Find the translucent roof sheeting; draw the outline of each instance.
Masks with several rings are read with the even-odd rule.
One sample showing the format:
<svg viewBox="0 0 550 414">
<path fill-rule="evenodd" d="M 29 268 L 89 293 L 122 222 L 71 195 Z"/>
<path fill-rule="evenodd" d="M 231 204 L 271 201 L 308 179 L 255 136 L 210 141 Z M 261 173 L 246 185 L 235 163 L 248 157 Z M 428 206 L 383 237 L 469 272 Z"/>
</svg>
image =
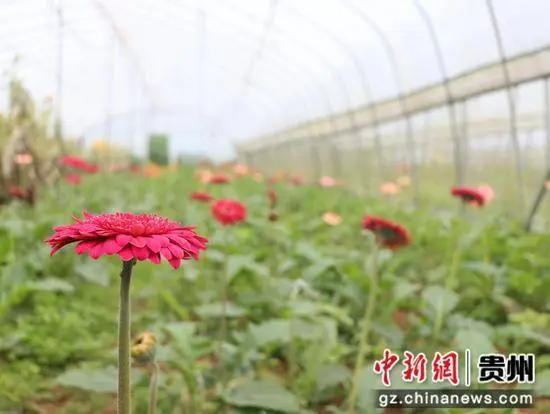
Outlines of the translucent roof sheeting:
<svg viewBox="0 0 550 414">
<path fill-rule="evenodd" d="M 498 49 L 486 1 L 396 0 L 61 0 L 0 0 L 0 65 L 5 74 L 1 87 L 5 89 L 11 73 L 15 73 L 38 99 L 51 95 L 60 109 L 65 132 L 91 139 L 108 137 L 114 141 L 133 146 L 138 153 L 143 153 L 148 131 L 162 131 L 172 135 L 172 149 L 177 152 L 203 152 L 216 158 L 231 155 L 234 142 L 268 134 L 302 122 L 394 97 L 400 93 L 442 82 L 442 75 L 419 3 L 431 20 L 443 54 L 447 75 L 451 77 L 480 66 L 499 61 Z M 550 43 L 545 20 L 550 13 L 550 3 L 546 0 L 494 0 L 493 4 L 500 28 L 506 56 L 513 56 L 546 46 Z M 399 70 L 398 82 L 391 69 L 392 55 Z M 2 106 L 7 105 L 5 92 L 2 96 Z"/>
</svg>

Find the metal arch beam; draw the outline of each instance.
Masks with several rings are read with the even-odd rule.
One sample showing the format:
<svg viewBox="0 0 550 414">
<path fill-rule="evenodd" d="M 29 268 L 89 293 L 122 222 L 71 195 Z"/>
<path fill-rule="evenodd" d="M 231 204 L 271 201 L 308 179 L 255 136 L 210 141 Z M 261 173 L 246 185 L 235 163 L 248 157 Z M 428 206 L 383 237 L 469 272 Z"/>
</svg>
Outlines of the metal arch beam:
<svg viewBox="0 0 550 414">
<path fill-rule="evenodd" d="M 254 67 L 261 58 L 262 52 L 265 45 L 271 29 L 275 22 L 278 0 L 270 0 L 270 6 L 265 21 L 258 45 L 255 50 L 252 57 L 242 78 L 243 81 L 240 93 L 232 99 L 232 103 L 230 106 L 233 110 L 237 110 L 237 102 L 239 98 L 243 99 L 251 79 Z M 224 121 L 227 116 L 219 120 L 220 123 Z M 207 14 L 203 9 L 202 13 Z"/>
<path fill-rule="evenodd" d="M 413 160 L 411 168 L 411 175 L 413 179 L 413 188 L 416 200 L 418 201 L 419 187 L 419 176 L 418 167 L 416 164 L 416 146 L 414 138 L 413 127 L 411 117 L 408 113 L 407 104 L 405 97 L 405 91 L 400 72 L 400 68 L 395 51 L 386 34 L 372 17 L 371 17 L 360 7 L 348 0 L 344 0 L 342 3 L 352 14 L 360 19 L 378 38 L 386 55 L 388 62 L 390 66 L 397 93 L 397 98 L 399 101 L 401 113 L 405 123 L 406 137 L 406 144 Z"/>
<path fill-rule="evenodd" d="M 380 176 L 383 177 L 383 165 L 382 160 L 383 154 L 380 139 L 380 131 L 376 107 L 372 105 L 372 93 L 369 80 L 358 59 L 354 52 L 349 48 L 341 38 L 314 21 L 310 19 L 294 8 L 291 8 L 292 12 L 297 16 L 311 25 L 318 31 L 327 37 L 336 45 L 340 48 L 351 62 L 356 72 L 358 73 L 362 88 L 366 104 L 371 108 L 370 114 L 376 155 L 377 166 Z M 352 122 L 357 125 L 355 117 Z M 358 130 L 356 134 L 360 134 Z M 364 163 L 364 161 L 359 162 Z"/>
<path fill-rule="evenodd" d="M 518 182 L 519 198 L 519 205 L 520 209 L 524 210 L 525 188 L 523 180 L 523 164 L 521 156 L 521 150 L 518 137 L 516 121 L 517 111 L 515 101 L 512 90 L 512 84 L 510 71 L 504 48 L 503 40 L 502 39 L 498 20 L 492 0 L 486 0 L 486 6 L 489 13 L 492 28 L 500 60 L 505 85 L 504 89 L 506 90 L 510 121 L 509 121 L 512 144 L 514 147 L 514 152 L 516 168 L 516 174 Z"/>
<path fill-rule="evenodd" d="M 449 79 L 444 56 L 443 51 L 441 46 L 431 17 L 427 10 L 422 6 L 418 0 L 413 0 L 413 4 L 421 17 L 422 20 L 428 31 L 432 44 L 441 78 L 443 88 L 446 98 L 450 125 L 451 137 L 454 147 L 455 178 L 458 185 L 464 184 L 464 175 L 460 141 L 457 128 L 457 118 L 454 98 L 449 83 Z"/>
<path fill-rule="evenodd" d="M 256 85 L 252 82 L 251 85 L 256 91 L 262 91 L 262 95 L 267 97 L 262 105 L 261 105 L 264 111 L 259 112 L 263 114 L 271 114 L 273 110 L 285 106 L 281 104 L 273 104 L 271 99 L 269 98 L 271 95 L 269 91 Z M 107 117 L 103 117 L 101 121 L 95 122 L 91 125 L 100 125 L 107 121 L 107 119 L 113 119 L 115 118 L 129 115 L 130 113 L 141 112 L 150 113 L 145 106 L 144 108 L 132 109 L 126 111 L 122 111 Z M 240 72 L 234 71 L 228 67 L 217 63 L 208 61 L 210 66 L 220 68 L 223 70 L 217 72 L 218 74 L 227 75 L 234 77 L 240 76 Z M 181 106 L 186 108 L 190 106 L 183 104 L 175 104 L 177 105 L 164 107 L 165 106 L 157 107 L 158 110 L 164 112 L 175 110 Z M 186 77 L 185 79 L 193 79 L 199 74 L 194 73 L 191 75 Z M 208 118 L 212 119 L 216 118 L 211 114 L 209 114 L 205 111 Z M 257 110 L 257 107 L 250 103 L 250 107 Z M 195 113 L 201 113 L 201 109 L 196 109 Z"/>
<path fill-rule="evenodd" d="M 318 60 L 322 61 L 325 67 L 327 67 L 333 76 L 335 76 L 339 83 L 341 92 L 350 107 L 351 103 L 348 90 L 343 79 L 339 76 L 339 72 L 330 61 L 326 59 L 324 55 L 318 51 L 312 50 L 309 45 L 305 45 L 300 40 L 294 36 L 288 35 L 286 31 L 274 28 L 273 30 L 284 35 L 296 44 L 300 45 L 300 49 L 306 53 L 314 56 Z M 256 22 L 255 17 L 237 7 L 233 4 L 228 10 L 232 11 L 237 15 L 246 19 Z M 214 19 L 237 32 L 241 31 L 239 26 L 229 24 L 226 20 L 218 18 Z M 173 5 L 178 9 L 185 8 L 195 11 L 199 8 L 190 5 L 178 3 L 177 5 Z M 346 118 L 346 123 L 353 125 L 350 118 Z M 278 55 L 283 55 L 285 54 L 279 53 Z"/>
<path fill-rule="evenodd" d="M 266 53 L 265 58 L 270 58 L 272 63 L 271 68 L 275 67 L 284 72 L 293 72 L 299 75 L 303 75 L 310 81 L 313 79 L 317 79 L 316 83 L 320 92 L 322 92 L 323 101 L 329 109 L 329 113 L 334 113 L 330 96 L 325 86 L 319 80 L 315 71 L 311 71 L 306 67 L 302 67 L 301 70 L 295 70 L 298 65 L 294 66 L 286 66 L 272 56 L 267 55 Z M 234 40 L 239 39 L 237 40 L 243 44 L 248 44 L 249 39 L 245 36 L 242 38 L 233 36 L 235 35 L 233 34 L 242 32 L 240 27 L 229 23 L 225 20 L 217 18 L 216 20 L 234 31 L 227 32 L 232 36 Z M 144 12 L 144 16 L 146 16 L 149 22 L 153 19 L 161 20 L 165 22 L 175 23 L 169 19 L 163 20 L 152 14 Z M 187 5 L 183 6 L 196 11 L 197 9 Z M 293 59 L 287 59 L 283 62 L 291 62 Z M 338 128 L 333 124 L 333 129 L 335 132 Z M 161 17 L 165 17 L 162 14 Z"/>
<path fill-rule="evenodd" d="M 319 84 L 319 92 L 323 92 L 320 96 L 325 99 L 321 100 L 329 107 L 329 110 L 332 109 L 330 103 L 330 99 L 326 90 L 324 89 L 322 84 Z M 32 72 L 32 67 L 36 67 L 39 66 L 39 62 L 43 61 L 42 56 L 40 59 L 33 59 L 27 62 L 34 65 L 29 68 Z M 277 64 L 275 61 L 276 65 L 271 65 L 275 67 L 280 68 L 280 73 L 284 75 L 291 76 L 293 75 L 287 75 L 287 73 L 282 71 L 287 68 Z M 100 48 L 104 45 L 98 45 L 96 49 L 95 54 L 101 52 Z M 78 60 L 88 58 L 88 53 L 80 56 Z M 50 54 L 43 55 L 44 60 L 45 59 L 49 58 Z M 316 101 L 315 97 L 313 97 L 312 101 Z"/>
<path fill-rule="evenodd" d="M 449 79 L 449 85 L 456 101 L 465 101 L 483 95 L 505 89 L 509 85 L 502 73 L 501 62 L 496 62 L 473 69 L 462 73 Z M 509 58 L 507 62 L 510 68 L 510 86 L 515 86 L 550 77 L 550 44 L 548 46 Z M 411 115 L 423 112 L 446 105 L 447 101 L 443 88 L 440 82 L 419 88 L 408 93 L 404 98 L 407 103 L 407 114 Z M 239 148 L 246 151 L 263 146 L 272 140 L 281 141 L 297 141 L 305 137 L 303 130 L 311 128 L 306 122 L 287 129 L 240 144 Z M 378 108 L 380 122 L 391 122 L 401 119 L 402 115 L 399 98 L 392 98 L 374 103 Z M 368 108 L 364 107 L 353 109 L 361 125 L 368 126 Z M 321 119 L 312 122 L 321 124 L 329 121 L 326 119 Z"/>
<path fill-rule="evenodd" d="M 131 46 L 124 33 L 110 13 L 106 6 L 99 0 L 92 0 L 100 14 L 110 25 L 114 34 L 120 43 L 125 49 L 130 59 L 140 75 L 140 79 L 144 88 L 145 93 L 147 94 L 150 100 L 152 107 L 156 107 L 157 103 L 155 96 L 152 89 L 149 85 L 145 72 L 137 55 Z"/>
<path fill-rule="evenodd" d="M 330 114 L 334 113 L 330 100 L 330 96 L 327 91 L 322 82 L 316 81 L 320 85 L 319 90 L 323 92 L 324 100 L 329 109 Z M 239 26 L 232 25 L 228 23 L 225 20 L 217 18 L 216 21 L 221 22 L 227 26 L 227 27 L 232 28 L 234 32 L 240 33 L 242 31 Z M 305 71 L 306 76 L 309 75 L 308 80 L 315 79 L 317 75 L 316 75 L 315 71 L 311 71 L 307 68 L 303 67 L 303 71 Z M 338 131 L 338 126 L 334 122 L 330 122 L 331 125 L 328 129 L 328 135 L 332 134 L 333 131 Z M 318 138 L 323 136 L 323 132 L 319 131 L 317 132 L 313 131 L 312 134 L 312 138 Z M 280 62 L 275 59 L 275 65 L 283 70 L 287 70 L 290 68 L 280 65 Z M 185 4 L 180 6 L 188 8 L 194 11 L 201 10 Z M 344 85 L 340 85 L 341 89 L 344 93 L 345 96 L 350 100 Z M 316 152 L 316 148 L 312 147 L 312 151 L 314 151 L 314 158 L 318 158 L 318 154 Z M 149 22 L 153 16 L 151 14 L 146 15 Z M 290 69 L 295 69 L 291 67 Z"/>
</svg>

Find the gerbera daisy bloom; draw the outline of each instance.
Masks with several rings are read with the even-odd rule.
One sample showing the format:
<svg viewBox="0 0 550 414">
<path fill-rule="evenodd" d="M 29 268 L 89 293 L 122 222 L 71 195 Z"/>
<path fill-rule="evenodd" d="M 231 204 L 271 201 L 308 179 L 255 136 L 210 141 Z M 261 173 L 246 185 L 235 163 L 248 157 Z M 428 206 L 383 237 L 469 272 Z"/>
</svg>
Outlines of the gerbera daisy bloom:
<svg viewBox="0 0 550 414">
<path fill-rule="evenodd" d="M 269 200 L 270 205 L 270 209 L 274 209 L 276 207 L 278 199 L 277 193 L 274 190 L 270 189 L 266 191 L 267 196 Z"/>
<path fill-rule="evenodd" d="M 215 184 L 225 184 L 230 182 L 230 181 L 229 177 L 222 173 L 217 173 L 211 177 L 209 182 Z"/>
<path fill-rule="evenodd" d="M 71 155 L 66 155 L 60 158 L 60 162 L 62 166 L 69 167 L 78 170 L 90 173 L 94 173 L 98 172 L 99 168 L 96 164 L 92 164 L 81 158 L 77 156 Z"/>
<path fill-rule="evenodd" d="M 493 189 L 490 185 L 486 184 L 480 184 L 477 189 L 483 196 L 486 204 L 493 200 L 495 194 Z"/>
<path fill-rule="evenodd" d="M 366 216 L 363 220 L 363 228 L 372 232 L 376 235 L 377 242 L 383 246 L 392 250 L 409 245 L 411 242 L 411 237 L 408 231 L 401 225 L 386 219 L 374 216 Z"/>
<path fill-rule="evenodd" d="M 332 187 L 336 185 L 336 180 L 335 182 L 334 178 L 327 176 L 323 176 L 319 181 L 320 185 L 323 187 Z"/>
<path fill-rule="evenodd" d="M 300 176 L 296 175 L 293 175 L 290 179 L 291 183 L 296 186 L 299 186 L 303 184 L 303 181 Z"/>
<path fill-rule="evenodd" d="M 22 200 L 26 200 L 27 198 L 27 193 L 24 189 L 17 187 L 11 187 L 9 191 L 10 196 L 11 196 L 14 198 Z"/>
<path fill-rule="evenodd" d="M 249 173 L 249 169 L 247 165 L 243 164 L 237 164 L 233 166 L 233 171 L 236 176 L 241 177 L 246 175 Z"/>
<path fill-rule="evenodd" d="M 17 154 L 15 157 L 15 163 L 18 165 L 28 165 L 32 163 L 33 159 L 32 155 L 25 153 L 20 153 L 22 154 Z"/>
<path fill-rule="evenodd" d="M 79 175 L 75 174 L 68 174 L 64 176 L 64 179 L 68 182 L 74 185 L 78 185 L 81 184 L 81 178 Z"/>
<path fill-rule="evenodd" d="M 215 219 L 223 225 L 232 225 L 245 220 L 247 215 L 247 211 L 246 206 L 238 201 L 230 199 L 223 199 L 218 201 L 212 205 L 212 213 Z"/>
<path fill-rule="evenodd" d="M 459 198 L 465 203 L 475 205 L 481 208 L 485 203 L 485 197 L 483 193 L 476 189 L 469 187 L 463 186 L 461 187 L 453 187 L 451 190 L 451 195 Z"/>
<path fill-rule="evenodd" d="M 196 191 L 191 194 L 191 199 L 193 200 L 207 203 L 213 200 L 215 198 L 209 194 L 205 192 Z"/>
<path fill-rule="evenodd" d="M 383 195 L 387 196 L 391 196 L 395 195 L 399 192 L 399 188 L 398 185 L 392 182 L 389 182 L 382 184 L 380 188 L 380 193 Z"/>
<path fill-rule="evenodd" d="M 334 212 L 325 212 L 322 217 L 324 222 L 329 225 L 334 226 L 338 225 L 342 222 L 342 217 L 338 214 Z"/>
<path fill-rule="evenodd" d="M 84 212 L 84 219 L 74 218 L 76 223 L 54 228 L 54 234 L 44 241 L 52 247 L 51 256 L 65 246 L 72 243 L 78 243 L 74 249 L 77 254 L 87 254 L 93 259 L 97 259 L 103 255 L 117 255 L 126 262 L 134 259 L 140 261 L 149 260 L 155 264 L 159 264 L 163 256 L 174 269 L 180 268 L 181 260 L 198 259 L 200 251 L 206 249 L 207 239 L 199 235 L 194 231 L 194 227 L 185 226 L 181 224 L 156 215 L 146 214 L 120 213 L 109 213 L 98 215 L 94 215 Z"/>
</svg>

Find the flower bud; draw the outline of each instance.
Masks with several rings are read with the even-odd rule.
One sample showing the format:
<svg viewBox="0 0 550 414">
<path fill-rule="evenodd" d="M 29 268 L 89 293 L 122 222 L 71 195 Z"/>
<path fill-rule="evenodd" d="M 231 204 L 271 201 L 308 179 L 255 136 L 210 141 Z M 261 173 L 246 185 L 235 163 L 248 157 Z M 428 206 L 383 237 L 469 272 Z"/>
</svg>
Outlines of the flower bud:
<svg viewBox="0 0 550 414">
<path fill-rule="evenodd" d="M 131 355 L 135 362 L 142 364 L 151 363 L 155 363 L 156 349 L 156 337 L 154 333 L 148 332 L 143 332 L 135 338 L 132 344 L 131 351 Z"/>
</svg>

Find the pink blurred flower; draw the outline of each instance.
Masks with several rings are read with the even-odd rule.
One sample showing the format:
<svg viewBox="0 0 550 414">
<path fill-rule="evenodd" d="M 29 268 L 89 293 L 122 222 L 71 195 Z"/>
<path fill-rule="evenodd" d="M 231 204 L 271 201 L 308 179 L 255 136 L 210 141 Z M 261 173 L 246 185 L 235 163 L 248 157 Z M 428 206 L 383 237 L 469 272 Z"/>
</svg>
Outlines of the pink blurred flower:
<svg viewBox="0 0 550 414">
<path fill-rule="evenodd" d="M 319 181 L 319 184 L 323 187 L 332 187 L 336 185 L 336 181 L 331 177 L 327 176 L 323 176 Z"/>
<path fill-rule="evenodd" d="M 27 165 L 32 163 L 33 159 L 33 157 L 29 154 L 23 153 L 25 154 L 17 154 L 15 158 L 15 163 L 19 165 Z"/>
<path fill-rule="evenodd" d="M 392 182 L 388 182 L 383 184 L 380 186 L 380 192 L 382 195 L 389 196 L 395 195 L 399 192 L 399 188 L 398 185 Z"/>
<path fill-rule="evenodd" d="M 495 196 L 493 188 L 489 185 L 487 184 L 482 184 L 478 186 L 477 191 L 483 195 L 485 202 L 486 203 L 490 202 L 494 197 Z"/>
</svg>

